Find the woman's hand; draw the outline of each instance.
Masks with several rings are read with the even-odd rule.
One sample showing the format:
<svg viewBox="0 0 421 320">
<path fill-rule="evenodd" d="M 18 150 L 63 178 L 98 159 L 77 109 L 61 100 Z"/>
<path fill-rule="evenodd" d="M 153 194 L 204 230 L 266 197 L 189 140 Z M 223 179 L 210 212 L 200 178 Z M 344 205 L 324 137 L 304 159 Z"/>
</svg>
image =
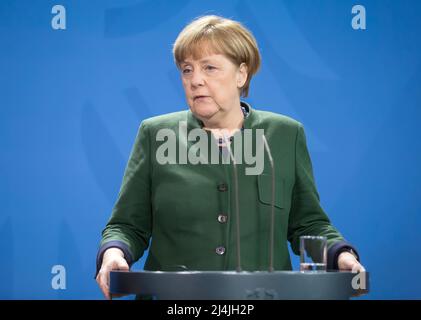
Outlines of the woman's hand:
<svg viewBox="0 0 421 320">
<path fill-rule="evenodd" d="M 359 263 L 357 259 L 352 253 L 346 251 L 341 253 L 340 254 L 338 258 L 338 267 L 340 271 L 350 271 L 358 273 L 362 272 L 363 273 L 366 271 L 364 267 Z M 356 291 L 352 296 L 354 297 L 358 297 L 367 293 L 366 289 L 364 284 L 364 287 Z M 364 283 L 365 285 L 365 281 L 364 279 Z"/>
<path fill-rule="evenodd" d="M 98 273 L 96 280 L 98 284 L 106 299 L 111 299 L 111 296 L 109 292 L 109 283 L 110 271 L 114 270 L 118 270 L 129 271 L 129 267 L 126 260 L 125 260 L 123 251 L 117 248 L 109 248 L 104 252 L 103 257 L 101 268 Z"/>
<path fill-rule="evenodd" d="M 345 251 L 341 253 L 340 254 L 338 258 L 338 267 L 340 271 L 365 272 L 365 268 L 359 263 L 355 256 L 352 253 Z"/>
</svg>

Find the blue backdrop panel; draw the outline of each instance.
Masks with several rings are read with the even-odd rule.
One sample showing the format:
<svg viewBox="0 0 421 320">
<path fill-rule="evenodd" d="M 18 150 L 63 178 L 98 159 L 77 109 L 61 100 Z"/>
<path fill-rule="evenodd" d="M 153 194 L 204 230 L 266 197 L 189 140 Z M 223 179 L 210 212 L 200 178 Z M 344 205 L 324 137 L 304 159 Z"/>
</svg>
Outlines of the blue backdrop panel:
<svg viewBox="0 0 421 320">
<path fill-rule="evenodd" d="M 421 36 L 421 1 L 376 0 L 352 1 L 348 0 L 252 1 L 164 1 L 142 0 L 43 1 L 1 0 L 0 5 L 0 202 L 0 299 L 96 299 L 102 296 L 94 280 L 95 258 L 101 231 L 105 225 L 117 196 L 126 162 L 140 122 L 147 117 L 187 108 L 179 76 L 171 55 L 172 43 L 184 25 L 201 14 L 218 14 L 241 21 L 255 34 L 261 49 L 263 62 L 262 69 L 252 82 L 249 101 L 254 107 L 288 115 L 302 122 L 305 126 L 322 204 L 333 222 L 349 240 L 358 247 L 364 264 L 371 273 L 371 293 L 363 298 L 421 298 L 421 283 L 413 267 L 421 264 L 421 219 L 420 214 L 421 146 L 419 128 L 421 117 Z M 366 30 L 353 30 L 351 8 L 358 3 L 366 8 Z M 66 8 L 66 30 L 52 29 L 53 8 L 58 3 Z M 66 269 L 66 289 L 54 289 L 52 267 L 60 264 Z M 143 258 L 135 268 L 143 268 Z"/>
</svg>

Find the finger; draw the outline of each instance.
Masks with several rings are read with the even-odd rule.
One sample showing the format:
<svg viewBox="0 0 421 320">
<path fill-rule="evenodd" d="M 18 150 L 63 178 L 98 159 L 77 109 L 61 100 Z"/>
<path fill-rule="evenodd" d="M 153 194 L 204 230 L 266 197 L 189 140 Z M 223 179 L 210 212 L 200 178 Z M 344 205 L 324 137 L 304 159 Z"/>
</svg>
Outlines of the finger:
<svg viewBox="0 0 421 320">
<path fill-rule="evenodd" d="M 109 300 L 110 299 L 108 282 L 107 278 L 107 274 L 109 274 L 109 272 L 105 271 L 102 268 L 98 274 L 97 281 L 102 292 L 105 298 Z"/>
<path fill-rule="evenodd" d="M 107 269 L 107 270 L 104 275 L 104 294 L 109 301 L 111 298 L 111 296 L 109 290 L 109 284 L 110 270 Z"/>
<path fill-rule="evenodd" d="M 107 285 L 102 284 L 101 286 L 101 290 L 104 296 L 107 300 L 111 300 L 111 296 L 109 292 L 109 289 Z"/>
<path fill-rule="evenodd" d="M 354 261 L 351 261 L 347 259 L 343 259 L 340 264 L 339 266 L 339 270 L 344 271 L 348 271 L 352 270 L 353 264 L 354 266 Z"/>
<path fill-rule="evenodd" d="M 122 258 L 117 261 L 117 269 L 119 270 L 123 270 L 128 271 L 129 269 L 129 267 L 125 259 Z"/>
<path fill-rule="evenodd" d="M 107 300 L 110 300 L 109 288 L 105 283 L 103 280 L 100 285 L 100 288 L 104 296 Z"/>
<path fill-rule="evenodd" d="M 351 267 L 352 272 L 364 272 L 366 271 L 364 267 L 358 262 L 354 262 Z"/>
</svg>

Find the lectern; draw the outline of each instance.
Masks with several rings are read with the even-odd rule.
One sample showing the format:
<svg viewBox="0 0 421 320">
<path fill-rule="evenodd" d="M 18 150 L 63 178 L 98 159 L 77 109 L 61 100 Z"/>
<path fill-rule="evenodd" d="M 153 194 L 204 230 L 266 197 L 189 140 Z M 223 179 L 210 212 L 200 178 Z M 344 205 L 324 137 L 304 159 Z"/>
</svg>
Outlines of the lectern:
<svg viewBox="0 0 421 320">
<path fill-rule="evenodd" d="M 266 272 L 262 271 L 254 272 L 244 272 L 226 271 L 222 272 L 212 271 L 186 271 L 176 272 L 142 271 L 133 272 L 119 271 L 111 271 L 110 276 L 110 293 L 115 294 L 125 294 L 148 295 L 160 300 L 224 300 L 263 299 L 332 299 L 341 300 L 350 299 L 351 297 L 368 293 L 368 273 L 336 272 L 306 272 L 282 271 Z"/>
</svg>

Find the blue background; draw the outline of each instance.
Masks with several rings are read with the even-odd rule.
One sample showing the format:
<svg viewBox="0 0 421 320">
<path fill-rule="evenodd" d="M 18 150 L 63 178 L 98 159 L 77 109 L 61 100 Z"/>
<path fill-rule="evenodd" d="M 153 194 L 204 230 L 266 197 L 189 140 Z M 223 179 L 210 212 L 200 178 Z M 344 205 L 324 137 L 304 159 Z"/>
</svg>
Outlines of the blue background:
<svg viewBox="0 0 421 320">
<path fill-rule="evenodd" d="M 178 72 L 172 60 L 171 47 L 179 31 L 193 18 L 207 13 L 223 15 L 243 22 L 257 37 L 264 65 L 252 81 L 250 98 L 246 99 L 253 107 L 285 114 L 302 122 L 305 127 L 322 204 L 332 221 L 350 242 L 357 246 L 367 269 L 371 272 L 371 293 L 362 299 L 421 299 L 421 281 L 418 271 L 421 261 L 421 219 L 420 215 L 421 147 L 419 128 L 421 117 L 421 18 L 421 1 L 378 0 L 372 1 L 325 0 L 275 1 L 181 1 L 143 0 L 42 1 L 2 0 L 0 4 L 0 204 L 0 299 L 94 299 L 102 297 L 94 279 L 95 259 L 101 232 L 110 214 L 119 189 L 123 173 L 140 121 L 148 117 L 187 108 Z M 53 30 L 51 8 L 56 4 L 64 5 L 67 12 L 67 30 Z M 367 30 L 353 30 L 351 8 L 356 4 L 364 5 L 367 12 Z M 52 265 L 66 266 L 67 290 L 55 290 L 51 288 Z M 141 269 L 143 260 L 135 266 Z"/>
</svg>

